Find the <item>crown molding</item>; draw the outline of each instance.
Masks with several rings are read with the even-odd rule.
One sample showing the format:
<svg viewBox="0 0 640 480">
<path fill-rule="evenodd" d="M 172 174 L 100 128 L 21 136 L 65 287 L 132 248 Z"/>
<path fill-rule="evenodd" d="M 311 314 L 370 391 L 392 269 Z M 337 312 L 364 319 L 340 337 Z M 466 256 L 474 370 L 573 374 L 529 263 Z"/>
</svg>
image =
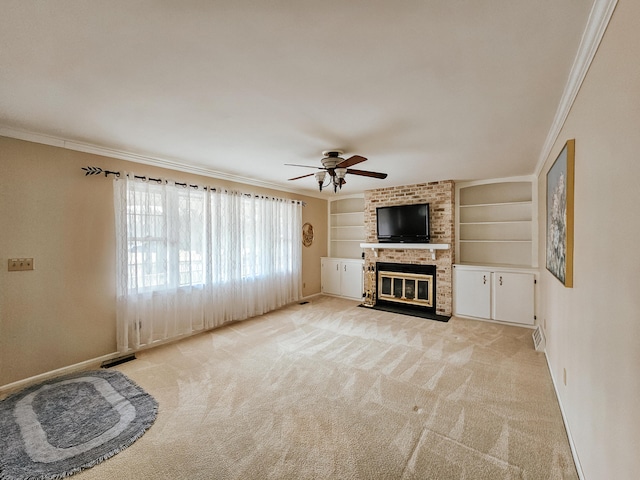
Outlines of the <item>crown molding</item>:
<svg viewBox="0 0 640 480">
<path fill-rule="evenodd" d="M 259 180 L 226 173 L 203 167 L 192 166 L 179 161 L 128 152 L 87 143 L 79 142 L 45 134 L 22 130 L 0 124 L 0 136 L 42 144 L 97 155 L 124 160 L 140 164 L 149 165 L 181 172 L 194 174 L 249 185 L 326 200 L 326 197 L 316 193 L 287 188 L 277 184 Z"/>
<path fill-rule="evenodd" d="M 562 96 L 551 127 L 545 142 L 535 169 L 535 176 L 539 176 L 563 127 L 593 60 L 618 2 L 618 0 L 595 0 L 593 5 L 575 58 Z"/>
</svg>

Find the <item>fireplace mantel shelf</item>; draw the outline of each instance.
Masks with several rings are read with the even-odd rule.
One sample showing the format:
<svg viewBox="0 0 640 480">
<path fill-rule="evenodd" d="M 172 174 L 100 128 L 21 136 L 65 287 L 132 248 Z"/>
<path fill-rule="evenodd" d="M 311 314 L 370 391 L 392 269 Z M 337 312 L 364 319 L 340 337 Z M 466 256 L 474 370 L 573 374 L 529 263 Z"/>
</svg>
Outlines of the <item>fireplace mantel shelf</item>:
<svg viewBox="0 0 640 480">
<path fill-rule="evenodd" d="M 432 256 L 432 259 L 435 260 L 436 256 L 435 250 L 448 250 L 451 246 L 447 244 L 417 243 L 361 243 L 360 247 L 364 249 L 371 249 L 377 258 L 378 254 L 377 249 L 412 249 L 429 250 Z"/>
</svg>

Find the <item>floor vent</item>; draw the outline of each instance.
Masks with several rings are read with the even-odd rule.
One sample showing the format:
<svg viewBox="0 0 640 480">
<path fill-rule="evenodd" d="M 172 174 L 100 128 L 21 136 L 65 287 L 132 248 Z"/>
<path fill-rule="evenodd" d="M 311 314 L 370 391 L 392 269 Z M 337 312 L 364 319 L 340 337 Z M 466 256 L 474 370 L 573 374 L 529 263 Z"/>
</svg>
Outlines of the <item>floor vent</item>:
<svg viewBox="0 0 640 480">
<path fill-rule="evenodd" d="M 536 352 L 537 351 L 544 351 L 545 347 L 545 338 L 542 330 L 540 326 L 537 326 L 532 335 L 533 337 L 534 344 Z"/>
<path fill-rule="evenodd" d="M 101 363 L 101 368 L 108 368 L 136 359 L 135 354 L 130 354 L 124 356 L 115 358 L 111 360 L 106 361 Z"/>
</svg>

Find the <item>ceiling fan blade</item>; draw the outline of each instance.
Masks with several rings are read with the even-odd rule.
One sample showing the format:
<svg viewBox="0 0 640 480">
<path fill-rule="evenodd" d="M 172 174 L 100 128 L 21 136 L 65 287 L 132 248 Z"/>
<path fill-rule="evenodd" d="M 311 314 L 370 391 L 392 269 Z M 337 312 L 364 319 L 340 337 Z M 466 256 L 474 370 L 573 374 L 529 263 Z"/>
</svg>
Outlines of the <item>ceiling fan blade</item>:
<svg viewBox="0 0 640 480">
<path fill-rule="evenodd" d="M 371 177 L 375 178 L 384 179 L 387 177 L 387 173 L 381 173 L 377 172 L 367 171 L 352 169 L 347 169 L 347 173 L 363 176 Z"/>
<path fill-rule="evenodd" d="M 318 169 L 324 169 L 324 167 L 319 167 L 307 165 L 294 164 L 290 164 L 286 163 L 283 165 L 288 166 L 292 166 L 309 168 Z"/>
<path fill-rule="evenodd" d="M 367 160 L 367 158 L 357 155 L 356 155 L 344 160 L 335 166 L 337 167 L 335 168 L 347 168 L 353 165 L 363 162 Z"/>
<path fill-rule="evenodd" d="M 311 176 L 316 175 L 313 173 L 305 175 L 304 175 L 288 179 L 289 180 L 295 180 Z"/>
</svg>

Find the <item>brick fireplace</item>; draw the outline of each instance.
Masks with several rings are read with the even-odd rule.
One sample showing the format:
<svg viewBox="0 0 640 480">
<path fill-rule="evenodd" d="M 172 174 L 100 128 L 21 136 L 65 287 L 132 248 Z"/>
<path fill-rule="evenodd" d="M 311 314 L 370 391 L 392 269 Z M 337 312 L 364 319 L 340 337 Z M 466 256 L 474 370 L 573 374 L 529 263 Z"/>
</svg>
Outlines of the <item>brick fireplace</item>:
<svg viewBox="0 0 640 480">
<path fill-rule="evenodd" d="M 366 191 L 364 197 L 365 202 L 364 223 L 367 243 L 376 243 L 376 207 L 429 202 L 430 206 L 431 236 L 431 243 L 450 244 L 450 249 L 436 251 L 436 257 L 433 261 L 431 251 L 419 249 L 377 249 L 377 256 L 369 249 L 365 249 L 365 271 L 370 267 L 375 268 L 378 262 L 411 265 L 431 265 L 435 267 L 435 313 L 448 316 L 452 315 L 452 270 L 454 255 L 455 235 L 454 228 L 454 181 L 440 181 L 406 186 L 385 188 Z M 375 276 L 365 276 L 365 290 L 370 288 L 375 291 L 378 286 L 369 284 Z"/>
</svg>

